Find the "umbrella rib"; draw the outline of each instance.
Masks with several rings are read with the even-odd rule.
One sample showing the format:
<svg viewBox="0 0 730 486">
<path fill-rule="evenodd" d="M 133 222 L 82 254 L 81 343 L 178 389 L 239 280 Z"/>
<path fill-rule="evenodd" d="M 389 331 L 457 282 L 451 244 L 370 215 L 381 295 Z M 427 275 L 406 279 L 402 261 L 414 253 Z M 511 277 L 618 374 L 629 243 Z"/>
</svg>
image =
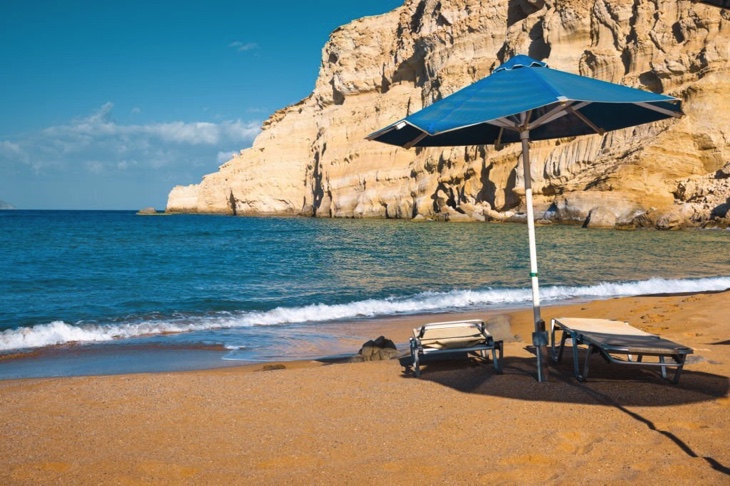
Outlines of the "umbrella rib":
<svg viewBox="0 0 730 486">
<path fill-rule="evenodd" d="M 534 128 L 553 122 L 555 120 L 568 114 L 567 108 L 569 107 L 573 110 L 578 110 L 590 104 L 589 102 L 581 102 L 576 104 L 570 105 L 572 104 L 561 104 L 557 106 L 553 109 L 541 117 L 536 120 L 530 125 Z M 572 101 L 569 103 L 577 103 Z"/>
<path fill-rule="evenodd" d="M 637 105 L 650 110 L 654 111 L 677 118 L 682 117 L 682 111 L 676 112 L 667 109 L 656 106 L 650 103 L 642 102 L 638 102 Z"/>
<path fill-rule="evenodd" d="M 366 137 L 366 140 L 373 141 L 374 141 L 379 137 L 396 129 L 399 122 L 398 123 L 394 123 L 384 128 L 372 133 Z"/>
<path fill-rule="evenodd" d="M 414 146 L 429 135 L 427 132 L 422 132 L 419 136 L 407 143 L 402 146 L 407 150 L 413 147 Z"/>
<path fill-rule="evenodd" d="M 603 135 L 605 132 L 605 130 L 597 126 L 580 112 L 576 110 L 571 106 L 567 106 L 566 110 L 577 117 L 592 129 L 598 134 Z"/>
<path fill-rule="evenodd" d="M 512 121 L 507 118 L 503 117 L 504 118 L 499 118 L 494 120 L 488 121 L 486 123 L 503 128 L 511 129 L 519 132 L 518 124 Z"/>
</svg>

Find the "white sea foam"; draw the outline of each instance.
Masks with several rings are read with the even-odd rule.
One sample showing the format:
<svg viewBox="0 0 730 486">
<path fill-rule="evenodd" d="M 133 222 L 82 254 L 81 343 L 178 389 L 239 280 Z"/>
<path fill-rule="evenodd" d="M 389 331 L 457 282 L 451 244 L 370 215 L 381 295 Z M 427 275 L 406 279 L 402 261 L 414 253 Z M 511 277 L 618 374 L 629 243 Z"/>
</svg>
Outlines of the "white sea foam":
<svg viewBox="0 0 730 486">
<path fill-rule="evenodd" d="M 363 318 L 469 309 L 477 309 L 524 304 L 531 302 L 531 289 L 513 289 L 456 290 L 448 292 L 426 292 L 406 298 L 372 299 L 343 304 L 329 305 L 323 304 L 286 308 L 281 307 L 265 312 L 253 312 L 172 320 L 151 321 L 104 325 L 70 324 L 58 321 L 46 324 L 0 332 L 0 351 L 45 347 L 75 342 L 84 343 L 120 340 L 143 336 L 254 326 L 281 325 L 294 323 L 331 321 L 341 319 Z M 542 302 L 555 302 L 573 299 L 597 299 L 624 296 L 724 290 L 730 288 L 730 277 L 693 279 L 653 279 L 635 282 L 602 283 L 585 287 L 557 286 L 541 288 L 540 294 Z"/>
<path fill-rule="evenodd" d="M 177 333 L 228 327 L 222 318 L 215 321 L 207 323 L 203 321 L 183 323 L 170 321 L 131 323 L 112 325 L 78 325 L 57 321 L 46 324 L 23 328 L 7 330 L 0 333 L 0 351 L 19 349 L 38 348 L 69 343 L 81 343 L 102 342 L 123 339 L 127 339 L 141 336 Z"/>
</svg>

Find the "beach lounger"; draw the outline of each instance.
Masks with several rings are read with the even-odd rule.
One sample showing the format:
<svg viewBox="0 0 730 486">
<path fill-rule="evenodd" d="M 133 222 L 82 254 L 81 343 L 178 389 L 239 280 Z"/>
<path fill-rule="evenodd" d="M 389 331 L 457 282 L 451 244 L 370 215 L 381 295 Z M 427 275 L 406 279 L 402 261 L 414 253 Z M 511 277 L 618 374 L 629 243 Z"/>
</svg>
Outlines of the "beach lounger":
<svg viewBox="0 0 730 486">
<path fill-rule="evenodd" d="M 678 383 L 687 355 L 693 353 L 692 349 L 677 343 L 637 329 L 626 322 L 606 319 L 568 318 L 560 318 L 552 319 L 551 330 L 551 347 L 553 360 L 559 363 L 561 359 L 566 341 L 569 337 L 572 341 L 574 372 L 578 381 L 586 381 L 589 370 L 589 360 L 592 354 L 598 353 L 610 363 L 660 368 L 662 376 L 667 379 L 667 368 L 675 368 L 673 383 Z M 578 345 L 588 346 L 582 374 L 579 366 Z M 559 347 L 556 352 L 556 334 L 559 330 L 563 332 Z M 650 356 L 649 361 L 643 359 Z"/>
<path fill-rule="evenodd" d="M 410 340 L 410 347 L 413 370 L 416 377 L 420 376 L 420 362 L 424 356 L 465 354 L 474 353 L 486 359 L 488 358 L 488 352 L 491 350 L 494 370 L 501 373 L 502 367 L 503 342 L 494 340 L 482 320 L 464 320 L 458 321 L 429 323 L 413 330 L 414 335 Z"/>
</svg>

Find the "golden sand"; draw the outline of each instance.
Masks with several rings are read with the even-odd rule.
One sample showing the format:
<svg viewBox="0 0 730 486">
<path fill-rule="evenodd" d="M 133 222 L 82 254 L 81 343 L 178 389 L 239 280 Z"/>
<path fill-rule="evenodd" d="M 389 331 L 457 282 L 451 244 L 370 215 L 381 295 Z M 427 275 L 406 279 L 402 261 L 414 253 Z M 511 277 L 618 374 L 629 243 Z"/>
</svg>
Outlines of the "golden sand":
<svg viewBox="0 0 730 486">
<path fill-rule="evenodd" d="M 494 375 L 491 365 L 465 360 L 437 362 L 424 367 L 420 380 L 404 373 L 398 361 L 337 364 L 314 362 L 285 363 L 286 369 L 265 371 L 258 365 L 209 371 L 0 381 L 0 484 L 561 484 L 577 482 L 600 484 L 730 484 L 730 398 L 730 332 L 728 292 L 688 295 L 626 298 L 542 309 L 545 320 L 562 315 L 624 319 L 639 328 L 695 348 L 678 386 L 670 384 L 653 371 L 609 365 L 594 355 L 588 383 L 579 383 L 573 378 L 570 359 L 550 368 L 548 384 L 535 381 L 535 358 L 527 349 L 531 331 L 531 310 L 510 313 L 512 331 L 520 339 L 505 344 L 504 375 Z M 397 342 L 405 342 L 415 324 L 435 320 L 433 316 L 395 319 L 376 330 Z"/>
</svg>

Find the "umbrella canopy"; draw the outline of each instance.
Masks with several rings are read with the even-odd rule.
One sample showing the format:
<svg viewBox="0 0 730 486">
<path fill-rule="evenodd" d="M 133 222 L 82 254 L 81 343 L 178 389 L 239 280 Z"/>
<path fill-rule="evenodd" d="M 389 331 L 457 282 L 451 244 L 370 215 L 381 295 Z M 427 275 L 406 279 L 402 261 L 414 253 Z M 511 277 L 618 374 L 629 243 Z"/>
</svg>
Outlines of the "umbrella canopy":
<svg viewBox="0 0 730 486">
<path fill-rule="evenodd" d="M 679 100 L 669 97 L 548 68 L 547 64 L 519 54 L 497 68 L 491 75 L 419 111 L 368 136 L 368 139 L 405 147 L 422 147 L 497 144 L 520 141 L 520 133 L 525 128 L 530 130 L 530 140 L 542 140 L 605 132 L 682 115 Z M 529 113 L 529 118 L 525 121 L 521 116 Z"/>
<path fill-rule="evenodd" d="M 538 360 L 538 381 L 547 380 L 543 363 L 546 358 L 547 333 L 540 317 L 539 289 L 535 242 L 529 155 L 529 141 L 568 137 L 605 132 L 652 122 L 682 115 L 680 99 L 644 91 L 548 68 L 545 63 L 519 54 L 497 68 L 491 75 L 411 115 L 369 135 L 368 139 L 408 148 L 425 147 L 503 144 L 521 141 L 524 173 L 530 253 L 535 332 L 533 338 Z"/>
</svg>

